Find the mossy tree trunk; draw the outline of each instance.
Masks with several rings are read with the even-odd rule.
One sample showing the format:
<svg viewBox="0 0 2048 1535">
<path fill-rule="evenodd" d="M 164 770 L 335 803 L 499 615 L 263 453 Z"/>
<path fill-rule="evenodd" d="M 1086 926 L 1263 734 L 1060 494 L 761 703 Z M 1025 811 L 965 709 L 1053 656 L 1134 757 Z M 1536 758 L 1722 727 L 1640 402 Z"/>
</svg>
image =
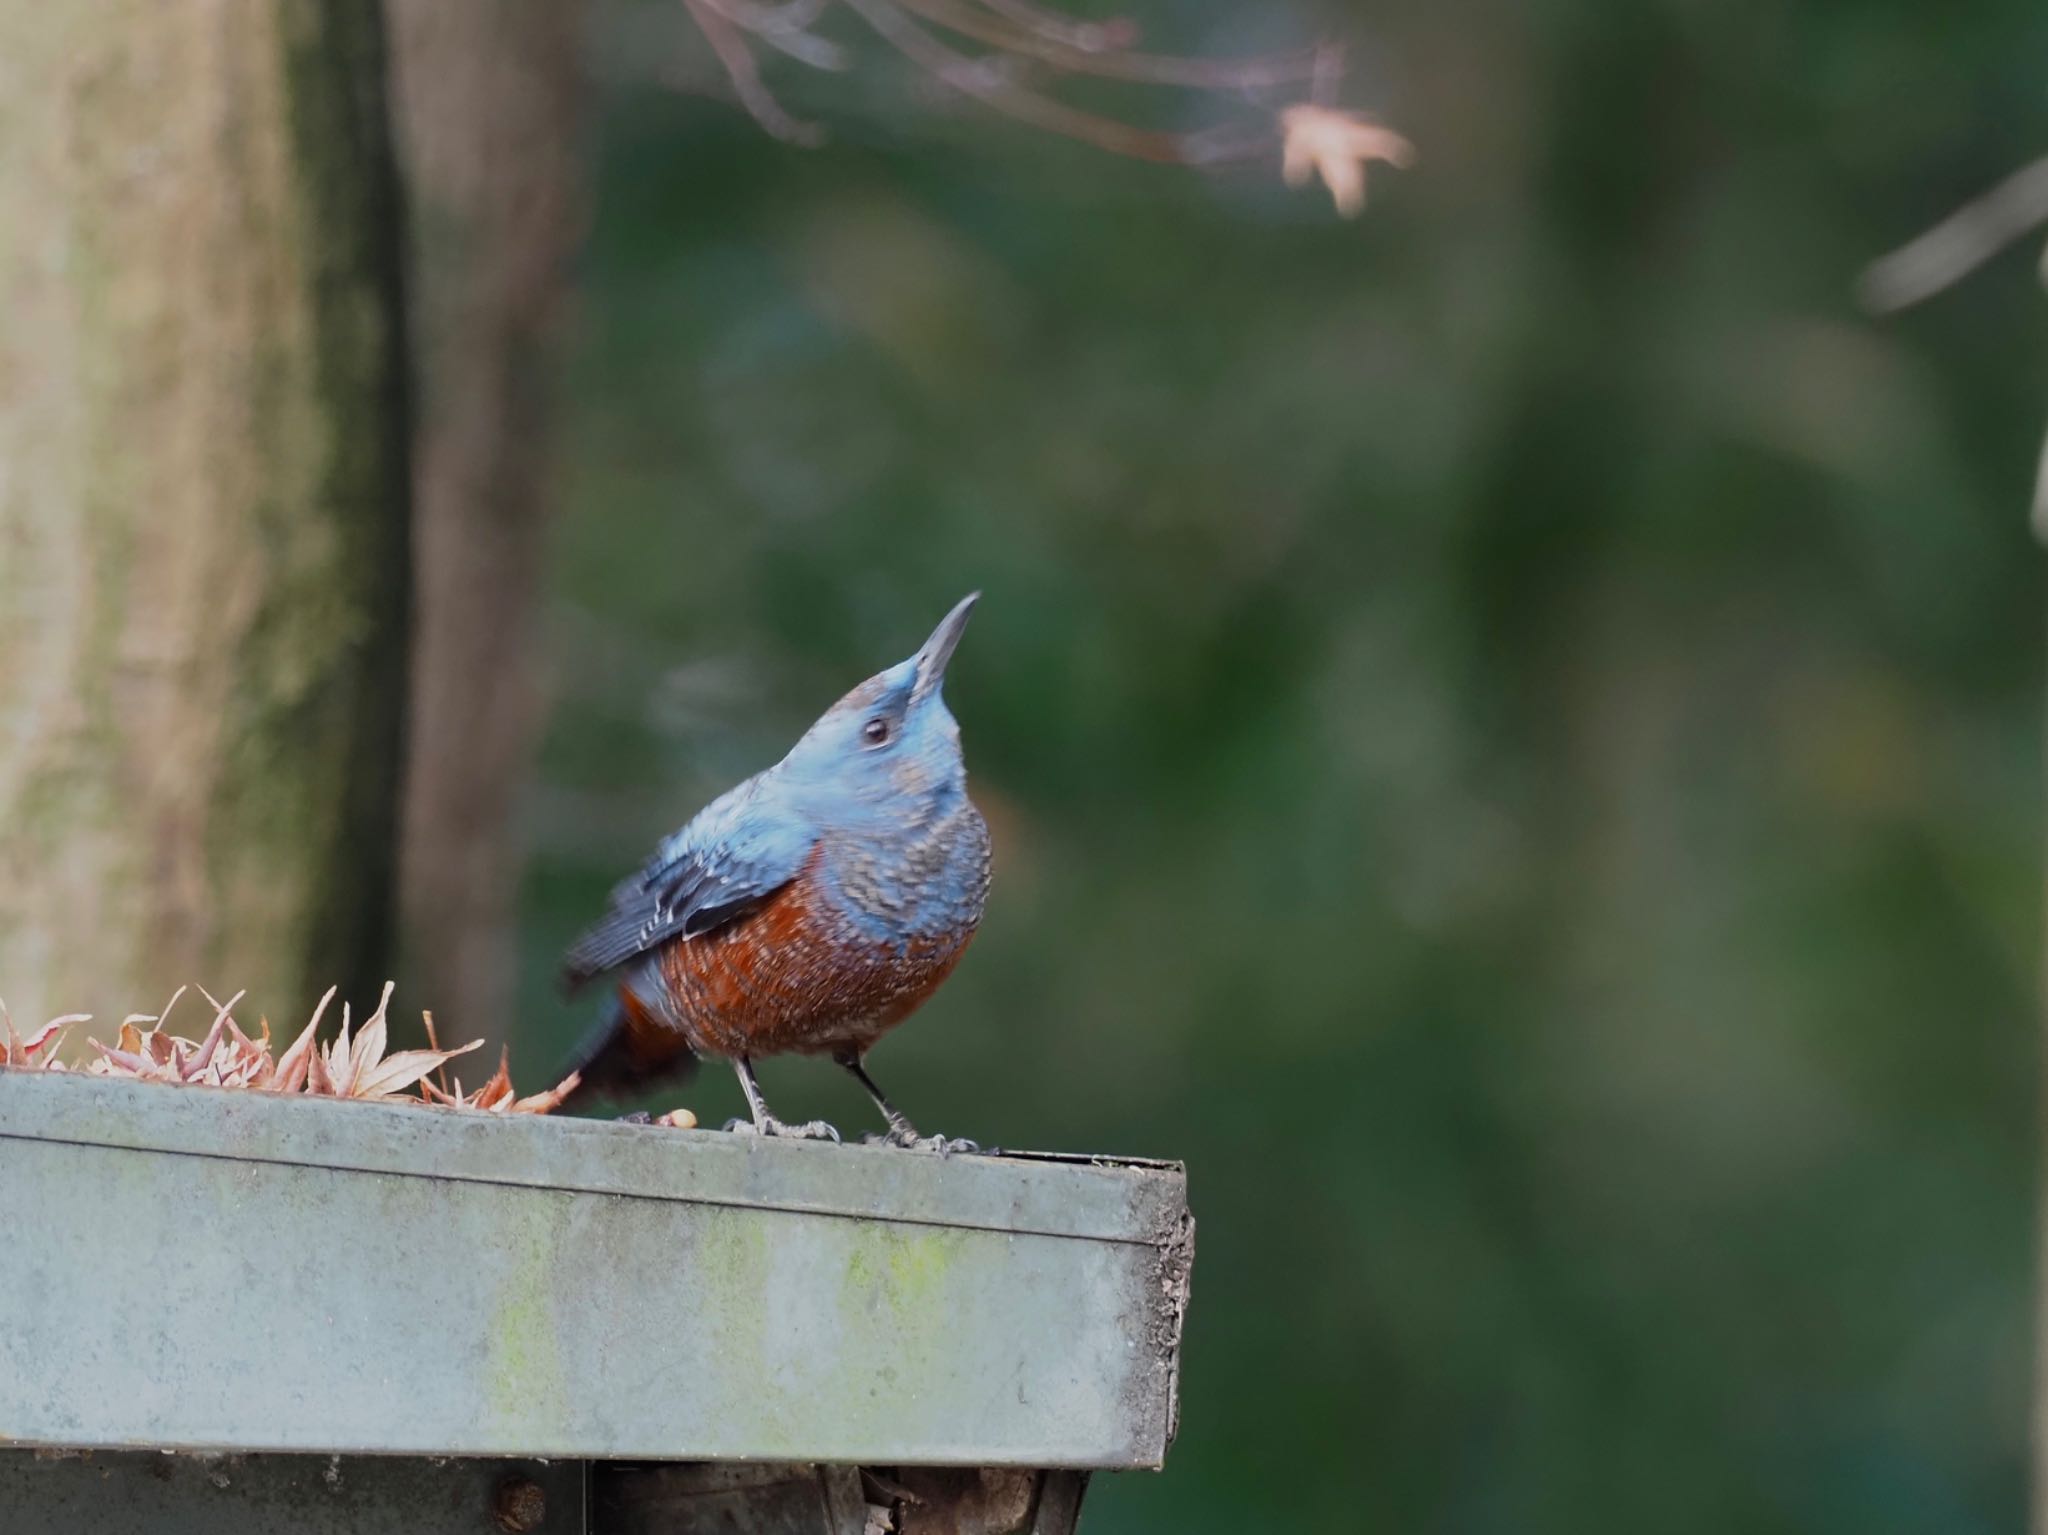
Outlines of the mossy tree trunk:
<svg viewBox="0 0 2048 1535">
<path fill-rule="evenodd" d="M 0 454 L 0 990 L 21 1022 L 59 1011 L 147 1009 L 181 981 L 249 991 L 251 1009 L 296 1019 L 330 981 L 363 991 L 383 973 L 390 925 L 409 596 L 407 433 L 400 281 L 402 236 L 386 113 L 380 12 L 353 0 L 0 0 Z"/>
<path fill-rule="evenodd" d="M 415 480 L 418 621 L 401 880 L 408 978 L 454 1038 L 504 1033 L 515 976 L 513 925 L 520 867 L 515 805 L 540 719 L 536 613 L 552 485 L 553 390 L 572 254 L 581 228 L 577 130 L 582 100 L 578 0 L 389 0 L 398 134 L 412 218 L 412 292 L 421 366 Z"/>
</svg>

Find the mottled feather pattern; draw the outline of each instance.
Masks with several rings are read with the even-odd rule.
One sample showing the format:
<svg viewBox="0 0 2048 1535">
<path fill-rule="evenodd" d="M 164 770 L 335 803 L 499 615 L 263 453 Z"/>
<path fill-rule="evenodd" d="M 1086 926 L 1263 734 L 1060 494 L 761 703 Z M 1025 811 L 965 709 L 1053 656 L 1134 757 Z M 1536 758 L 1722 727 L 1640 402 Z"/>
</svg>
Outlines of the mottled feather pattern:
<svg viewBox="0 0 2048 1535">
<path fill-rule="evenodd" d="M 980 919 L 990 880 L 989 838 L 984 820 L 963 795 L 945 816 L 884 843 L 852 838 L 830 838 L 822 874 L 856 929 L 871 935 L 940 933 L 971 929 Z"/>
<path fill-rule="evenodd" d="M 691 1050 L 703 1055 L 828 1053 L 850 1047 L 863 1051 L 928 997 L 950 972 L 978 926 L 989 883 L 989 841 L 984 820 L 964 797 L 946 820 L 897 848 L 854 838 L 827 837 L 798 875 L 743 922 L 665 948 L 627 984 Z"/>
</svg>

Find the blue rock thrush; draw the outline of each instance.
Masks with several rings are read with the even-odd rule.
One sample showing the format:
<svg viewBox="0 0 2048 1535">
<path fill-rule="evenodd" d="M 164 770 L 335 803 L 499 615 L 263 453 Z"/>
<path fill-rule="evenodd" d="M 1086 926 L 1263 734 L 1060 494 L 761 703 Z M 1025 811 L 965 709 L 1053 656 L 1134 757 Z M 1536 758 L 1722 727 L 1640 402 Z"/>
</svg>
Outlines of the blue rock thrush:
<svg viewBox="0 0 2048 1535">
<path fill-rule="evenodd" d="M 914 656 L 866 680 L 829 709 L 779 762 L 722 795 L 661 844 L 646 867 L 613 890 L 607 914 L 571 947 L 562 966 L 570 991 L 600 976 L 617 976 L 615 1001 L 580 1058 L 582 1082 L 569 1099 L 642 1087 L 687 1074 L 700 1056 L 723 1057 L 734 1064 L 753 1119 L 729 1127 L 763 1134 L 838 1138 L 829 1124 L 786 1125 L 770 1113 L 753 1071 L 754 1057 L 788 1053 L 828 1055 L 857 1078 L 885 1117 L 892 1144 L 944 1149 L 961 1143 L 922 1137 L 867 1073 L 863 1058 L 879 1038 L 930 996 L 956 964 L 979 924 L 990 880 L 990 841 L 985 823 L 966 793 L 959 729 L 941 696 L 943 676 L 979 594 L 957 603 Z"/>
</svg>

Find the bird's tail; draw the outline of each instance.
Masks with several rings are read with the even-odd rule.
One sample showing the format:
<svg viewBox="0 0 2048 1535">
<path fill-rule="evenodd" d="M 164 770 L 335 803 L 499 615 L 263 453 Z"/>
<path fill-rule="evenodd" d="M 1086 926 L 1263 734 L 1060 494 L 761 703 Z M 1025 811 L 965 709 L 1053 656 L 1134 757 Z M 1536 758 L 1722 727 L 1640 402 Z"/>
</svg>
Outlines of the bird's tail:
<svg viewBox="0 0 2048 1535">
<path fill-rule="evenodd" d="M 658 1086 L 682 1084 L 694 1076 L 700 1059 L 677 1038 L 662 1041 L 669 1048 L 657 1056 L 636 1044 L 632 1006 L 622 988 L 615 992 L 596 1024 L 586 1033 L 569 1060 L 564 1078 L 573 1072 L 580 1080 L 562 1099 L 559 1108 L 570 1112 L 587 1111 L 599 1100 L 617 1100 L 638 1095 Z"/>
</svg>

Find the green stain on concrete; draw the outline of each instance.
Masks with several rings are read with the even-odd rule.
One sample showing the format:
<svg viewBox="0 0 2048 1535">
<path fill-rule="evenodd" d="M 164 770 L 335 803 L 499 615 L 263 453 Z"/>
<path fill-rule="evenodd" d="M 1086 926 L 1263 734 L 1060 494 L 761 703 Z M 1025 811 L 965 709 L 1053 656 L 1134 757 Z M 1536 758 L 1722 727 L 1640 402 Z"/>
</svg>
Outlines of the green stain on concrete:
<svg viewBox="0 0 2048 1535">
<path fill-rule="evenodd" d="M 889 1321 L 906 1362 L 926 1346 L 941 1347 L 950 1311 L 941 1303 L 947 1279 L 967 1248 L 968 1234 L 957 1230 L 862 1223 L 858 1240 L 848 1258 L 841 1298 L 842 1311 L 850 1316 L 878 1317 Z"/>
<path fill-rule="evenodd" d="M 552 1427 L 567 1392 L 554 1309 L 557 1215 L 550 1201 L 523 1207 L 523 1218 L 505 1234 L 505 1249 L 516 1257 L 493 1297 L 486 1374 L 491 1414 L 498 1424 L 533 1431 Z"/>
<path fill-rule="evenodd" d="M 938 1228 L 883 1228 L 887 1267 L 886 1293 L 897 1310 L 922 1310 L 937 1294 L 965 1245 L 965 1233 Z"/>
<path fill-rule="evenodd" d="M 690 1304 L 726 1320 L 720 1332 L 721 1376 L 749 1381 L 750 1432 L 762 1443 L 761 1458 L 785 1455 L 793 1459 L 814 1405 L 806 1392 L 792 1392 L 785 1370 L 778 1365 L 777 1346 L 794 1319 L 772 1315 L 770 1282 L 773 1257 L 769 1224 L 744 1212 L 707 1208 L 689 1254 Z"/>
<path fill-rule="evenodd" d="M 847 1261 L 839 1301 L 841 1331 L 845 1336 L 881 1339 L 879 1352 L 870 1354 L 835 1382 L 840 1401 L 870 1410 L 904 1402 L 900 1393 L 943 1380 L 958 1370 L 959 1280 L 956 1270 L 974 1252 L 971 1233 L 934 1227 L 900 1226 L 863 1222 Z"/>
</svg>

